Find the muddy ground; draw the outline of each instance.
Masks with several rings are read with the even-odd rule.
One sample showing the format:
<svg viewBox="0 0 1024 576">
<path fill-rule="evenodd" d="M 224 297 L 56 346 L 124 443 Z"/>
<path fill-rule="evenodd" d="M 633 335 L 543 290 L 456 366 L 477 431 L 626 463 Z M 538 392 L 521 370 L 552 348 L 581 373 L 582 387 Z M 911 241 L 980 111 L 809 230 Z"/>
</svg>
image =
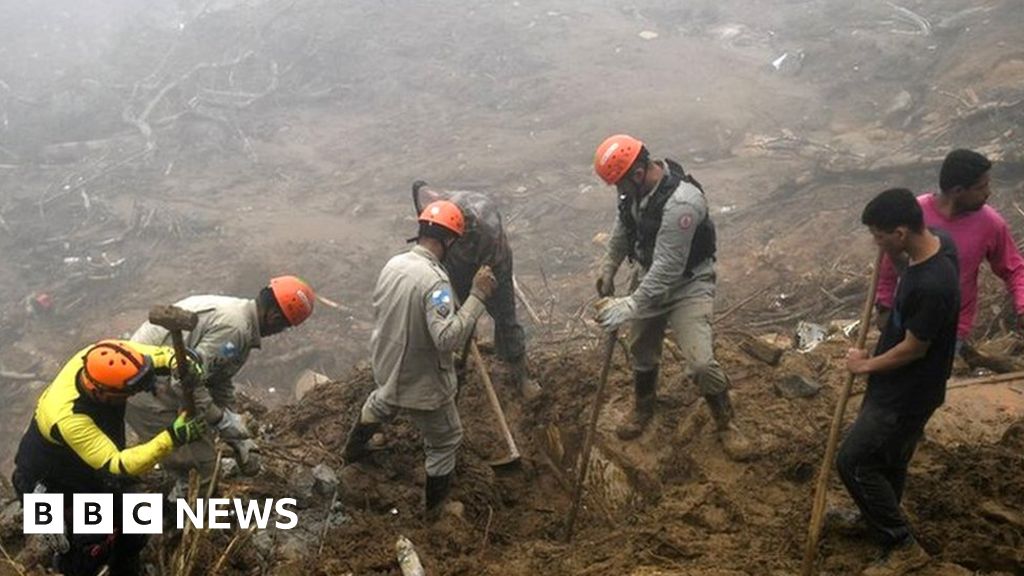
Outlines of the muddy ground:
<svg viewBox="0 0 1024 576">
<path fill-rule="evenodd" d="M 368 298 L 378 270 L 414 228 L 409 186 L 414 179 L 488 192 L 501 204 L 515 252 L 517 276 L 540 320 L 525 319 L 535 371 L 550 394 L 532 407 L 501 393 L 527 462 L 522 474 L 497 478 L 484 463 L 502 452 L 477 386 L 470 384 L 460 404 L 468 433 L 455 496 L 467 506 L 463 519 L 429 531 L 415 519 L 422 487 L 417 438 L 406 425 L 391 429 L 374 465 L 340 470 L 343 523 L 329 529 L 317 554 L 326 501 L 314 499 L 306 513 L 313 540 L 242 544 L 229 562 L 236 573 L 265 573 L 394 574 L 393 541 L 402 532 L 418 546 L 431 573 L 760 574 L 792 572 L 799 563 L 814 476 L 840 378 L 841 342 L 806 355 L 788 351 L 781 368 L 768 369 L 738 349 L 746 335 L 790 337 L 798 320 L 823 323 L 857 317 L 873 249 L 856 218 L 865 201 L 885 186 L 933 187 L 940 159 L 952 146 L 981 149 L 996 159 L 993 202 L 1017 233 L 1024 227 L 1024 150 L 1020 147 L 1024 62 L 1019 32 L 1024 16 L 1018 1 L 944 0 L 901 4 L 824 1 L 579 3 L 563 2 L 336 3 L 318 0 L 142 4 L 112 0 L 103 9 L 82 3 L 0 5 L 0 138 L 0 362 L 3 368 L 0 458 L 5 475 L 36 396 L 70 351 L 95 338 L 120 335 L 140 324 L 149 306 L 203 291 L 251 295 L 273 274 L 299 273 L 342 309 L 321 306 L 302 328 L 268 339 L 238 379 L 255 413 L 271 407 L 263 440 L 272 463 L 265 477 L 234 483 L 243 494 L 287 493 L 299 462 L 335 466 L 343 434 L 370 384 L 363 363 L 372 319 Z M 559 542 L 579 439 L 596 383 L 599 342 L 585 307 L 616 199 L 591 173 L 590 155 L 602 137 L 619 130 L 642 136 L 656 154 L 680 159 L 706 186 L 719 230 L 719 313 L 744 302 L 719 327 L 722 362 L 735 380 L 741 420 L 763 444 L 764 455 L 750 464 L 733 464 L 718 454 L 703 408 L 669 359 L 658 426 L 634 444 L 622 445 L 609 432 L 629 406 L 628 362 L 619 354 L 610 385 L 614 391 L 601 420 L 601 465 L 573 547 Z M 976 393 L 956 389 L 915 462 L 906 505 L 938 560 L 985 572 L 1023 572 L 1019 439 L 1000 439 L 1020 413 L 1020 394 L 1007 385 Z M 1010 308 L 998 282 L 986 271 L 978 340 L 1005 335 Z M 867 544 L 827 537 L 821 567 L 835 575 L 855 572 L 869 560 Z M 796 371 L 826 385 L 811 401 L 776 397 L 773 383 Z M 293 381 L 307 367 L 336 379 L 291 407 Z M 28 301 L 43 293 L 53 306 L 42 312 Z"/>
</svg>

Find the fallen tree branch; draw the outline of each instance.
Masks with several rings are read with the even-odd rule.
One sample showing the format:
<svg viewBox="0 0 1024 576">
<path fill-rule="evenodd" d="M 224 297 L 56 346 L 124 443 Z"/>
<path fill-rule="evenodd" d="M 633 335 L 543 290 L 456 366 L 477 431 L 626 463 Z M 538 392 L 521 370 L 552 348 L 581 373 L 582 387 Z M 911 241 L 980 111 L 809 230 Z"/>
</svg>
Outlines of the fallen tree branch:
<svg viewBox="0 0 1024 576">
<path fill-rule="evenodd" d="M 512 277 L 513 287 L 516 295 L 523 304 L 534 323 L 539 326 L 545 325 L 543 323 L 531 305 L 524 292 L 520 287 L 514 274 Z"/>
<path fill-rule="evenodd" d="M 906 8 L 897 5 L 891 2 L 885 2 L 906 20 L 918 27 L 920 36 L 921 35 L 927 36 L 931 34 L 931 23 L 925 18 Z"/>
<path fill-rule="evenodd" d="M 254 55 L 253 51 L 248 51 L 233 59 L 228 61 L 216 63 L 204 62 L 196 65 L 176 79 L 167 83 L 147 102 L 138 115 L 132 114 L 131 106 L 122 111 L 122 117 L 125 122 L 136 127 L 147 140 L 147 152 L 155 149 L 156 145 L 152 135 L 152 129 L 148 120 L 151 113 L 170 91 L 183 83 L 200 71 L 224 68 L 236 66 Z"/>
<path fill-rule="evenodd" d="M 248 539 L 248 537 L 257 529 L 257 524 L 253 523 L 250 528 L 244 531 L 239 531 L 232 539 L 214 565 L 210 573 L 210 576 L 215 576 L 220 570 L 225 562 L 231 555 L 236 547 L 242 542 Z"/>
</svg>

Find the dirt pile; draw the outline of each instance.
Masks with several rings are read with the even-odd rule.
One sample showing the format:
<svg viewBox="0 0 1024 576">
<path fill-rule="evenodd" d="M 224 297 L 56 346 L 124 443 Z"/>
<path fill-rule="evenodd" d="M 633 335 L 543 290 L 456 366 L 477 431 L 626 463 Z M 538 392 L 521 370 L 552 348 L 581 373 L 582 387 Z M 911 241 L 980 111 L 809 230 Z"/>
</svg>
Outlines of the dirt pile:
<svg viewBox="0 0 1024 576">
<path fill-rule="evenodd" d="M 525 459 L 521 472 L 495 474 L 485 462 L 502 455 L 503 447 L 479 384 L 471 377 L 461 393 L 460 408 L 467 439 L 460 455 L 453 498 L 464 504 L 464 512 L 430 528 L 421 521 L 423 472 L 419 439 L 413 427 L 401 420 L 386 429 L 384 444 L 367 462 L 339 470 L 337 505 L 345 519 L 322 530 L 330 498 L 319 498 L 301 513 L 310 536 L 299 559 L 278 551 L 258 561 L 299 573 L 397 574 L 392 544 L 400 533 L 414 541 L 429 571 L 438 574 L 762 574 L 795 572 L 802 553 L 814 476 L 819 465 L 834 399 L 842 378 L 841 363 L 848 341 L 826 342 L 807 355 L 788 350 L 777 367 L 769 367 L 741 351 L 742 338 L 726 336 L 719 343 L 718 356 L 732 372 L 740 424 L 760 446 L 760 457 L 749 463 L 734 463 L 722 455 L 703 403 L 676 366 L 665 366 L 657 416 L 651 430 L 634 443 L 620 443 L 611 429 L 630 408 L 631 381 L 618 350 L 610 382 L 612 395 L 602 414 L 584 509 L 572 547 L 561 541 L 581 439 L 600 368 L 596 342 L 584 337 L 531 359 L 548 396 L 525 407 L 510 389 L 499 390 Z M 1022 421 L 997 444 L 948 447 L 926 440 L 912 468 L 905 505 L 933 557 L 933 574 L 960 574 L 954 563 L 987 573 L 1024 571 L 1021 470 Z M 344 436 L 372 383 L 365 368 L 342 381 L 318 386 L 298 404 L 270 412 L 265 440 L 269 471 L 243 487 L 249 494 L 293 490 L 300 469 L 324 462 L 336 467 Z M 822 551 L 823 573 L 843 574 L 858 571 L 872 559 L 873 547 L 865 542 L 827 534 Z M 794 373 L 823 384 L 820 394 L 810 398 L 786 400 L 774 385 Z M 834 479 L 830 501 L 850 505 Z M 236 569 L 242 574 L 253 567 L 238 559 Z"/>
</svg>

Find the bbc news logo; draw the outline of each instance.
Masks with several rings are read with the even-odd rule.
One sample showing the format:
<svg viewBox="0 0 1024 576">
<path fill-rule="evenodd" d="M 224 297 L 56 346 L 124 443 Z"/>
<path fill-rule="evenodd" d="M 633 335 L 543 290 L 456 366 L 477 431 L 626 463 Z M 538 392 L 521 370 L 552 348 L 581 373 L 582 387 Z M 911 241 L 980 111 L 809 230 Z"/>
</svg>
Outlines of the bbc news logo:
<svg viewBox="0 0 1024 576">
<path fill-rule="evenodd" d="M 181 531 L 189 522 L 194 528 L 227 529 L 235 527 L 248 530 L 252 525 L 259 529 L 266 529 L 272 522 L 276 529 L 289 530 L 297 526 L 296 500 L 292 498 L 253 500 L 218 498 L 200 499 L 193 505 L 184 499 L 176 499 L 176 528 Z M 114 532 L 115 510 L 113 494 L 92 493 L 88 494 L 72 494 L 72 534 L 110 534 Z M 23 533 L 28 534 L 62 534 L 65 530 L 64 495 L 57 493 L 26 493 L 23 497 Z M 160 534 L 163 530 L 163 498 L 162 494 L 128 493 L 122 495 L 122 513 L 119 530 L 125 534 Z"/>
</svg>

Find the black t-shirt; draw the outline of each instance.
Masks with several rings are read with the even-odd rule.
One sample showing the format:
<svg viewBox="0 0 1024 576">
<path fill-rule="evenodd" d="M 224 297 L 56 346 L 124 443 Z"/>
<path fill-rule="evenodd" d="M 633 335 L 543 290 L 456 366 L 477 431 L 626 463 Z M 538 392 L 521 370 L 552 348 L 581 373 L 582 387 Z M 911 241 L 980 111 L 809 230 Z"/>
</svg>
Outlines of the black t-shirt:
<svg viewBox="0 0 1024 576">
<path fill-rule="evenodd" d="M 930 412 L 944 403 L 946 382 L 950 375 L 955 352 L 960 301 L 958 264 L 955 244 L 945 232 L 932 229 L 941 241 L 940 251 L 929 259 L 908 267 L 901 272 L 892 310 L 875 351 L 877 357 L 903 341 L 908 330 L 917 338 L 931 343 L 924 357 L 894 370 L 870 374 L 864 402 L 909 414 L 922 414 Z"/>
</svg>

